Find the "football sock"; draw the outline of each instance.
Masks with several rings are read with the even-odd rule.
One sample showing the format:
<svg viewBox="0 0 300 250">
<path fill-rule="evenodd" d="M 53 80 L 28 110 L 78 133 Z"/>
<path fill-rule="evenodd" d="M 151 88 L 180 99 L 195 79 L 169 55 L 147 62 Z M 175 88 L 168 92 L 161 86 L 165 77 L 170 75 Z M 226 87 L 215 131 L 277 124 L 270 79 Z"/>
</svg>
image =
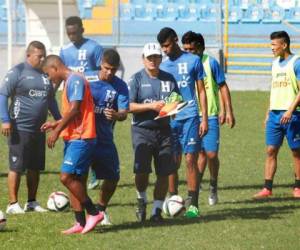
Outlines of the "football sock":
<svg viewBox="0 0 300 250">
<path fill-rule="evenodd" d="M 146 204 L 147 202 L 147 194 L 144 190 L 144 192 L 135 191 L 137 192 L 137 198 L 139 199 L 143 199 Z"/>
<path fill-rule="evenodd" d="M 100 205 L 102 204 L 97 204 L 97 206 L 98 210 L 104 212 L 106 210 L 106 206 Z"/>
<path fill-rule="evenodd" d="M 191 201 L 191 205 L 192 205 L 198 208 L 198 192 L 196 191 L 188 191 L 188 197 Z"/>
<path fill-rule="evenodd" d="M 157 208 L 162 209 L 163 201 L 161 200 L 154 200 L 153 204 L 152 215 L 155 215 L 156 214 L 156 210 Z"/>
<path fill-rule="evenodd" d="M 83 201 L 83 206 L 84 206 L 88 214 L 93 215 L 93 216 L 98 214 L 99 213 L 96 208 L 94 204 L 92 202 L 90 198 L 88 198 L 84 203 Z"/>
<path fill-rule="evenodd" d="M 211 192 L 216 192 L 217 190 L 217 180 L 211 179 L 210 180 L 210 186 Z"/>
<path fill-rule="evenodd" d="M 197 177 L 198 181 L 198 182 L 199 187 L 201 183 L 203 178 L 204 173 L 199 172 Z"/>
<path fill-rule="evenodd" d="M 300 188 L 300 180 L 295 179 L 294 189 L 295 188 Z"/>
<path fill-rule="evenodd" d="M 271 191 L 272 189 L 273 184 L 273 180 L 269 180 L 265 179 L 265 182 L 264 187 Z"/>
<path fill-rule="evenodd" d="M 75 214 L 75 218 L 78 223 L 82 226 L 84 227 L 86 223 L 85 212 L 83 211 L 76 211 L 74 212 Z"/>
<path fill-rule="evenodd" d="M 28 201 L 28 203 L 31 202 L 35 202 L 37 200 L 35 199 L 28 199 L 27 203 Z"/>
</svg>

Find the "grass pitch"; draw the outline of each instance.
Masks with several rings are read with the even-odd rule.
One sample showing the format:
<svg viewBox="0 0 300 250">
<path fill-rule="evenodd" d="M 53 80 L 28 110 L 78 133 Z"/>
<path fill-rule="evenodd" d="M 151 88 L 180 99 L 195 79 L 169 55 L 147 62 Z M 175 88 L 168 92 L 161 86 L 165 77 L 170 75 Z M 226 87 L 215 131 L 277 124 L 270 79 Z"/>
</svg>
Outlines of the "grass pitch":
<svg viewBox="0 0 300 250">
<path fill-rule="evenodd" d="M 265 155 L 263 120 L 268 103 L 269 94 L 265 92 L 233 92 L 232 97 L 237 123 L 236 127 L 230 131 L 226 126 L 222 127 L 220 157 L 221 164 L 219 184 L 219 204 L 212 207 L 208 205 L 208 170 L 204 177 L 203 191 L 200 195 L 200 207 L 201 217 L 197 219 L 167 218 L 163 226 L 149 223 L 138 224 L 135 219 L 135 206 L 136 196 L 132 171 L 132 153 L 129 118 L 126 122 L 117 124 L 115 137 L 121 161 L 121 181 L 108 209 L 113 225 L 106 227 L 98 227 L 97 230 L 86 235 L 61 236 L 60 231 L 69 227 L 73 222 L 73 216 L 72 212 L 60 213 L 49 212 L 44 214 L 30 213 L 23 215 L 8 215 L 6 231 L 0 232 L 0 249 L 299 249 L 300 243 L 300 200 L 292 199 L 292 186 L 294 181 L 293 166 L 287 144 L 282 148 L 279 157 L 277 174 L 274 183 L 273 198 L 266 201 L 254 201 L 251 196 L 263 186 L 263 170 Z M 47 151 L 47 165 L 46 170 L 41 176 L 41 181 L 37 200 L 45 207 L 48 196 L 51 192 L 60 190 L 66 191 L 59 181 L 59 168 L 62 158 L 62 144 L 60 141 L 55 149 Z M 0 142 L 0 209 L 5 211 L 7 204 L 7 188 L 6 184 L 7 162 L 7 148 L 5 138 L 1 137 Z M 184 163 L 181 168 L 180 195 L 186 198 L 185 173 Z M 26 191 L 25 178 L 23 177 L 18 201 L 23 205 L 26 200 Z M 148 206 L 148 219 L 152 208 L 153 175 L 151 184 L 148 190 L 148 195 L 150 202 Z M 98 198 L 98 191 L 94 190 L 89 193 L 95 202 Z"/>
</svg>

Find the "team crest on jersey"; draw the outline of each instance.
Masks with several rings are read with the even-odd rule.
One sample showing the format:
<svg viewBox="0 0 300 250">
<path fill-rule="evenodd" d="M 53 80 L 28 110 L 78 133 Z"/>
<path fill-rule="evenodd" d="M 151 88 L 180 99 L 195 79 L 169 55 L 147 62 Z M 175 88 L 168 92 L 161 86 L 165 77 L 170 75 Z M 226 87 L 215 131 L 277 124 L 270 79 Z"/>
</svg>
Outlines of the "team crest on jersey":
<svg viewBox="0 0 300 250">
<path fill-rule="evenodd" d="M 106 91 L 105 102 L 108 103 L 112 104 L 115 98 L 117 92 L 113 90 L 108 90 Z"/>
<path fill-rule="evenodd" d="M 170 81 L 161 81 L 161 91 L 164 92 L 170 92 L 171 91 L 170 88 Z"/>
<path fill-rule="evenodd" d="M 80 49 L 79 51 L 78 49 L 78 60 L 83 61 L 81 60 L 86 60 L 87 58 L 87 50 L 83 49 L 85 50 Z"/>
</svg>

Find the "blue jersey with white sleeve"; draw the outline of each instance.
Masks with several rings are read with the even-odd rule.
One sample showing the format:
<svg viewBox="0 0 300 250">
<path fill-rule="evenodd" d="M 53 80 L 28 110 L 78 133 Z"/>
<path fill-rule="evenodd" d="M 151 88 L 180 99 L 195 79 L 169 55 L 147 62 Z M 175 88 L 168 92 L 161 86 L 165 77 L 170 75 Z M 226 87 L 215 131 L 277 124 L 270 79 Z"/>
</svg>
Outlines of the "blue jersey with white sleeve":
<svg viewBox="0 0 300 250">
<path fill-rule="evenodd" d="M 82 73 L 89 71 L 94 71 L 99 69 L 103 52 L 103 48 L 95 41 L 90 39 L 84 38 L 82 43 L 78 45 L 73 43 L 70 43 L 63 47 L 60 52 L 60 57 L 65 65 L 73 71 Z"/>
<path fill-rule="evenodd" d="M 117 111 L 124 110 L 129 110 L 129 98 L 128 87 L 126 83 L 118 77 L 116 76 L 113 77 L 112 82 L 108 82 L 100 80 L 98 76 L 98 70 L 93 72 L 89 72 L 85 74 L 86 78 L 90 82 L 90 87 L 94 102 L 95 107 L 94 110 L 95 111 L 96 127 L 97 141 L 103 143 L 113 143 L 113 131 L 114 121 L 108 120 L 105 116 L 103 112 L 105 108 L 113 109 Z"/>
<path fill-rule="evenodd" d="M 199 57 L 195 55 L 182 51 L 182 53 L 179 57 L 174 60 L 168 58 L 160 64 L 160 69 L 161 69 L 173 75 L 177 82 L 180 91 L 181 97 L 182 95 L 184 101 L 191 101 L 191 103 L 183 110 L 177 114 L 175 120 L 181 120 L 186 119 L 192 117 L 198 116 L 199 111 L 198 110 L 198 104 L 196 92 L 196 80 L 203 80 L 205 75 L 202 63 Z"/>
</svg>

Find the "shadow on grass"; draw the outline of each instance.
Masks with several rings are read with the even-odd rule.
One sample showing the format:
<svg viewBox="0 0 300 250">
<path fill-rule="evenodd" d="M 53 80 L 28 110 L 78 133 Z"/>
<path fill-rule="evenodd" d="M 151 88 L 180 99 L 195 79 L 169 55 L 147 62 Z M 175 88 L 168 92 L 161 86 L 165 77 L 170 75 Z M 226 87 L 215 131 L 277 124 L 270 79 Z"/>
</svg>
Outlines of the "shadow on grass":
<svg viewBox="0 0 300 250">
<path fill-rule="evenodd" d="M 183 217 L 171 219 L 172 218 L 165 219 L 164 223 L 155 223 L 148 221 L 144 223 L 134 222 L 128 222 L 118 225 L 114 225 L 106 227 L 97 227 L 95 232 L 102 233 L 116 232 L 124 230 L 134 230 L 142 228 L 167 227 L 173 226 L 194 224 L 203 223 L 207 223 L 219 221 L 232 220 L 238 219 L 249 220 L 253 219 L 260 220 L 277 219 L 281 219 L 283 214 L 287 214 L 292 213 L 295 209 L 299 209 L 300 205 L 287 205 L 283 206 L 267 206 L 247 208 L 240 208 L 224 209 L 207 214 L 200 217 L 199 218 L 189 219 Z"/>
<path fill-rule="evenodd" d="M 250 185 L 237 185 L 223 186 L 223 187 L 221 186 L 217 189 L 222 190 L 237 190 L 252 189 L 256 189 L 260 190 L 263 186 L 263 182 L 262 184 Z M 289 184 L 285 183 L 286 184 L 278 184 L 273 186 L 274 188 L 279 187 L 285 187 L 283 188 L 289 187 L 293 187 L 293 183 Z"/>
<path fill-rule="evenodd" d="M 118 184 L 118 188 L 122 188 L 129 187 L 129 188 L 131 187 L 135 187 L 135 183 L 133 182 L 131 183 L 124 183 Z M 184 180 L 179 180 L 179 186 L 183 185 L 184 186 L 186 185 L 186 181 Z M 155 182 L 149 182 L 149 185 L 148 186 L 150 187 L 155 185 Z M 204 180 L 203 179 L 202 183 L 207 183 L 210 181 Z M 220 189 L 222 189 L 221 187 Z"/>
<path fill-rule="evenodd" d="M 271 198 L 259 199 L 252 199 L 240 200 L 236 200 L 230 201 L 220 202 L 220 204 L 248 204 L 263 203 L 280 202 L 288 202 L 286 201 L 300 202 L 300 199 L 296 199 L 292 197 L 269 197 Z"/>
<path fill-rule="evenodd" d="M 60 171 L 41 171 L 40 174 L 43 175 L 56 175 L 60 174 Z M 8 173 L 0 173 L 0 178 L 6 178 L 8 175 Z M 23 173 L 22 175 L 24 175 Z"/>
</svg>

